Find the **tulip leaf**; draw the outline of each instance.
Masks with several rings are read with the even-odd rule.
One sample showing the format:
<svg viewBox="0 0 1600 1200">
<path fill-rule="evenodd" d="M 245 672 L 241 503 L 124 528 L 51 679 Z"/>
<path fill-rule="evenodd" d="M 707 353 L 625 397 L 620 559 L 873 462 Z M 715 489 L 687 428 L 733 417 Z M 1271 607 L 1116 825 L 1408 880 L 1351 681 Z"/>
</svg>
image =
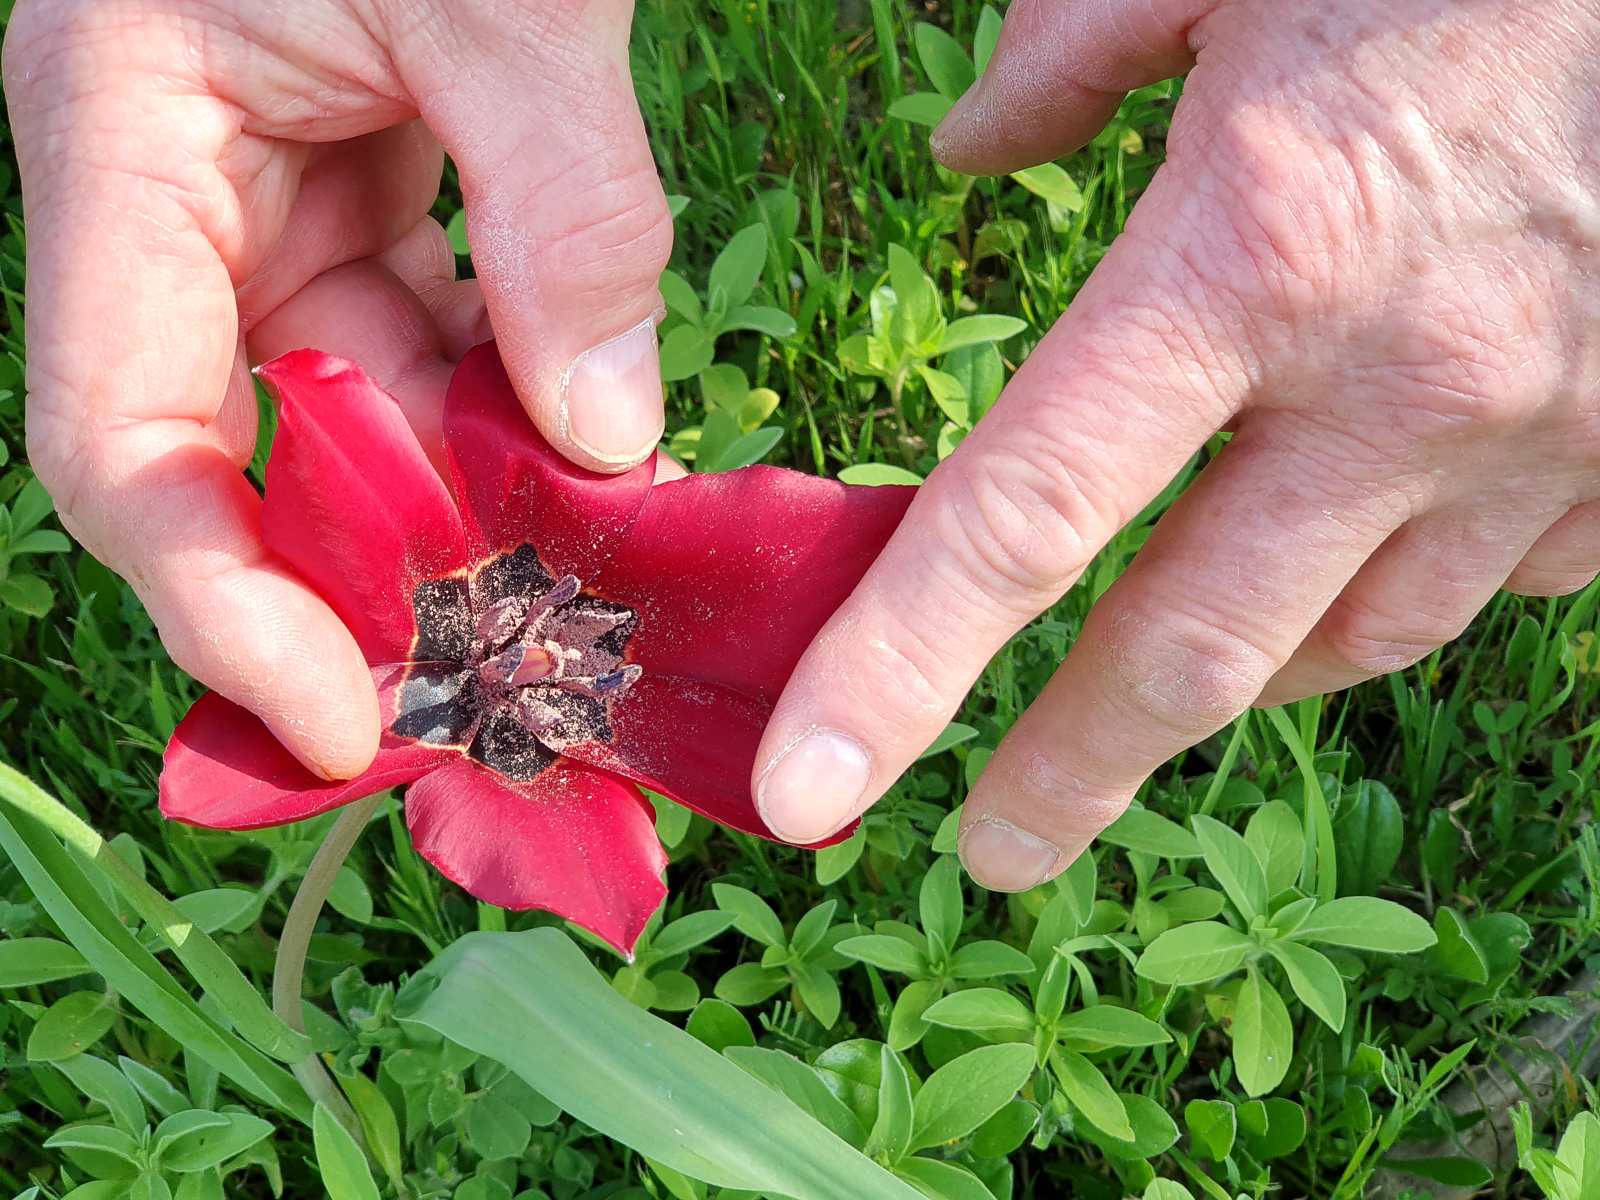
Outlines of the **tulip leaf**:
<svg viewBox="0 0 1600 1200">
<path fill-rule="evenodd" d="M 830 1200 L 843 1194 L 868 1200 L 907 1200 L 917 1194 L 781 1095 L 687 1033 L 643 1011 L 615 992 L 571 940 L 558 930 L 545 928 L 517 933 L 472 933 L 452 944 L 407 986 L 396 1007 L 402 1021 L 430 1029 L 474 1052 L 499 1061 L 578 1120 L 673 1170 L 718 1186 L 781 1194 L 799 1200 Z"/>
</svg>

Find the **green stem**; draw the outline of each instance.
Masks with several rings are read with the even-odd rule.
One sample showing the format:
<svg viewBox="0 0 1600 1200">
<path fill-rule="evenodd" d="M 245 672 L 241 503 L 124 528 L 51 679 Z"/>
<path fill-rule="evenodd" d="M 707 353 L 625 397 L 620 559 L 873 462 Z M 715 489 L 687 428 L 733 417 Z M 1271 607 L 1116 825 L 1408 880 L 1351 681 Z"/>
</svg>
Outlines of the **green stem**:
<svg viewBox="0 0 1600 1200">
<path fill-rule="evenodd" d="M 312 861 L 295 894 L 279 939 L 272 984 L 273 1012 L 296 1032 L 303 1033 L 302 998 L 305 961 L 315 925 L 343 864 L 384 796 L 380 793 L 344 807 Z M 363 1133 L 352 1108 L 314 1051 L 293 1064 L 292 1071 L 313 1101 L 324 1104 L 360 1142 Z"/>
</svg>

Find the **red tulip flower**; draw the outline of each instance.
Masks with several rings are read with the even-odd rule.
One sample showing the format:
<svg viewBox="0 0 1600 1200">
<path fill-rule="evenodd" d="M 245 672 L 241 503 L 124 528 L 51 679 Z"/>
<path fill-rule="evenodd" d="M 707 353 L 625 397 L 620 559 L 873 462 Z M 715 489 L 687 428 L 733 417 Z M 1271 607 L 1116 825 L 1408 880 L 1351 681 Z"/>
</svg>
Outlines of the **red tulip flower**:
<svg viewBox="0 0 1600 1200">
<path fill-rule="evenodd" d="M 395 401 L 351 362 L 311 350 L 293 352 L 260 369 L 280 400 L 280 427 L 267 471 L 264 540 L 333 607 L 360 643 L 378 691 L 385 727 L 375 762 L 357 779 L 329 783 L 299 764 L 254 716 L 215 693 L 201 698 L 175 732 L 165 754 L 159 801 L 166 817 L 215 829 L 252 829 L 300 820 L 404 783 L 406 819 L 418 852 L 476 897 L 510 909 L 545 908 L 585 927 L 626 954 L 663 898 L 665 858 L 641 784 L 733 829 L 772 838 L 749 796 L 755 751 L 773 704 L 804 648 L 856 583 L 904 513 L 911 489 L 853 487 L 786 470 L 758 467 L 653 485 L 654 461 L 617 476 L 594 475 L 563 460 L 539 437 L 514 395 L 492 344 L 471 351 L 456 370 L 443 408 L 449 488 L 432 467 Z"/>
</svg>

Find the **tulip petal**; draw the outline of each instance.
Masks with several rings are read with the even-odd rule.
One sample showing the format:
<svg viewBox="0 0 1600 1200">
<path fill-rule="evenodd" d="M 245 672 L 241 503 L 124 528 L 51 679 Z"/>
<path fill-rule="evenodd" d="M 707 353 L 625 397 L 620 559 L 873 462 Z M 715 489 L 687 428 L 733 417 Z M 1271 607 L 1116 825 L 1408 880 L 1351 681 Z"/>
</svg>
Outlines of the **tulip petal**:
<svg viewBox="0 0 1600 1200">
<path fill-rule="evenodd" d="M 423 580 L 445 576 L 466 567 L 466 545 L 460 518 L 444 483 L 429 462 L 396 401 L 353 363 L 312 349 L 282 355 L 259 369 L 279 398 L 279 427 L 267 469 L 263 521 L 264 540 L 325 598 L 355 636 L 370 663 L 395 662 L 408 658 L 417 631 L 412 595 Z"/>
<path fill-rule="evenodd" d="M 770 467 L 753 467 L 727 473 L 691 476 L 656 486 L 593 587 L 638 612 L 638 631 L 629 644 L 628 658 L 652 672 L 723 684 L 773 704 L 808 644 L 857 584 L 899 523 L 916 489 L 907 486 L 857 487 Z"/>
<path fill-rule="evenodd" d="M 493 344 L 483 344 L 467 354 L 452 379 L 445 406 L 444 427 L 447 454 L 474 562 L 532 543 L 545 567 L 556 578 L 572 573 L 586 583 L 595 576 L 639 511 L 654 475 L 654 459 L 619 475 L 599 475 L 567 462 L 540 436 L 514 393 Z"/>
<path fill-rule="evenodd" d="M 647 673 L 633 684 L 626 696 L 611 707 L 612 741 L 576 743 L 565 750 L 567 756 L 639 783 L 725 826 L 773 841 L 782 841 L 767 826 L 752 801 L 751 782 L 757 747 L 771 711 L 769 705 L 726 687 L 694 680 Z M 847 838 L 855 828 L 854 821 L 848 827 L 809 848 L 817 849 Z"/>
<path fill-rule="evenodd" d="M 587 929 L 627 955 L 667 893 L 661 877 L 667 859 L 654 832 L 653 811 L 633 786 L 577 763 L 560 761 L 527 783 L 516 784 L 468 760 L 458 760 L 424 777 L 405 794 L 406 818 L 416 850 L 442 873 L 478 898 L 504 908 L 549 910 Z"/>
<path fill-rule="evenodd" d="M 413 781 L 459 755 L 455 752 L 386 737 L 371 767 L 355 779 L 331 782 L 315 776 L 288 752 L 257 717 L 214 692 L 202 697 L 178 726 L 165 751 L 159 786 L 160 810 L 166 818 L 213 829 L 248 830 L 304 820 L 385 789 Z"/>
</svg>

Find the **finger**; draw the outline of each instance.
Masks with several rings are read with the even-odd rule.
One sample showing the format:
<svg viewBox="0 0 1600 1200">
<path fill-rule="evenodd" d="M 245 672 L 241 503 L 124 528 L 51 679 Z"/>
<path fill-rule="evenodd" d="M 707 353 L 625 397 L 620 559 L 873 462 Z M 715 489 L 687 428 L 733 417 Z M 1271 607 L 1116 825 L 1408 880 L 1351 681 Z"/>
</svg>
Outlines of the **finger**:
<svg viewBox="0 0 1600 1200">
<path fill-rule="evenodd" d="M 964 863 L 977 882 L 999 890 L 1025 890 L 1061 871 L 1122 811 L 1145 778 L 1171 756 L 1225 726 L 1249 705 L 1367 558 L 1406 517 L 1406 504 L 1381 477 L 1361 478 L 1325 457 L 1327 449 L 1279 444 L 1268 429 L 1249 424 L 1160 523 L 1127 572 L 1095 605 L 1067 659 L 1036 702 L 1010 730 L 965 803 L 959 844 Z"/>
<path fill-rule="evenodd" d="M 380 260 L 369 259 L 325 271 L 286 301 L 253 331 L 249 341 L 253 359 L 262 362 L 307 345 L 355 361 L 397 401 L 433 465 L 446 480 L 449 476 L 443 450 L 443 403 L 453 365 L 446 357 L 433 318 L 417 294 Z"/>
<path fill-rule="evenodd" d="M 476 279 L 457 280 L 456 275 L 456 257 L 443 227 L 432 217 L 427 217 L 377 258 L 416 293 L 432 316 L 446 357 L 455 362 L 474 346 L 492 337 L 480 284 Z"/>
<path fill-rule="evenodd" d="M 932 150 L 947 167 L 973 174 L 999 174 L 1058 158 L 1085 145 L 1115 113 L 1127 92 L 1185 72 L 1193 62 L 1190 31 L 1216 0 L 1082 0 L 1066 5 L 1057 0 L 1015 0 L 1006 14 L 999 42 L 982 77 L 957 103 L 931 137 Z"/>
<path fill-rule="evenodd" d="M 360 137 L 312 148 L 300 173 L 298 189 L 280 235 L 238 288 L 239 321 L 246 333 L 314 277 L 333 267 L 377 254 L 397 242 L 423 218 L 436 197 L 442 168 L 442 149 L 421 122 L 414 121 Z"/>
<path fill-rule="evenodd" d="M 1142 245 L 1124 234 L 1056 327 L 1013 379 L 992 413 L 930 477 L 877 562 L 802 658 L 775 710 L 759 752 L 753 786 L 768 826 L 796 843 L 818 842 L 870 805 L 939 733 L 985 664 L 1017 629 L 1059 597 L 1103 544 L 1155 496 L 1214 431 L 1244 403 L 1252 377 L 1226 333 L 1198 329 L 1197 319 L 1172 313 L 1173 281 L 1158 280 Z"/>
<path fill-rule="evenodd" d="M 1336 691 L 1409 666 L 1461 634 L 1493 596 L 1549 520 L 1548 516 L 1523 515 L 1477 508 L 1425 514 L 1396 531 L 1363 567 L 1256 701 L 1260 707 L 1272 707 L 1312 695 Z"/>
<path fill-rule="evenodd" d="M 218 172 L 203 170 L 204 148 L 182 140 L 228 122 L 225 106 L 149 85 L 146 75 L 123 77 L 121 51 L 100 62 L 104 40 L 60 51 L 7 81 L 28 225 L 28 445 L 33 465 L 58 502 L 64 522 L 92 552 L 126 577 L 145 601 L 177 663 L 229 698 L 256 711 L 299 759 L 324 776 L 348 776 L 363 770 L 376 750 L 380 716 L 369 673 L 354 640 L 325 603 L 268 557 L 259 538 L 259 502 L 213 429 L 228 395 L 245 395 L 232 277 L 199 220 L 226 207 L 233 185 Z"/>
<path fill-rule="evenodd" d="M 507 369 L 528 412 L 551 443 L 581 465 L 614 473 L 636 464 L 652 453 L 664 429 L 664 413 L 655 324 L 661 305 L 657 284 L 671 248 L 671 221 L 633 93 L 626 57 L 631 6 L 626 0 L 594 0 L 580 21 L 555 21 L 545 6 L 493 7 L 521 29 L 458 15 L 417 43 L 423 49 L 404 69 L 425 77 L 452 58 L 475 65 L 458 78 L 412 85 L 427 117 L 460 169 L 474 261 Z M 436 52 L 441 38 L 451 51 Z"/>
<path fill-rule="evenodd" d="M 1567 595 L 1582 590 L 1600 573 L 1600 502 L 1591 502 L 1572 508 L 1538 539 L 1511 573 L 1504 587 L 1515 594 L 1538 597 Z"/>
</svg>

